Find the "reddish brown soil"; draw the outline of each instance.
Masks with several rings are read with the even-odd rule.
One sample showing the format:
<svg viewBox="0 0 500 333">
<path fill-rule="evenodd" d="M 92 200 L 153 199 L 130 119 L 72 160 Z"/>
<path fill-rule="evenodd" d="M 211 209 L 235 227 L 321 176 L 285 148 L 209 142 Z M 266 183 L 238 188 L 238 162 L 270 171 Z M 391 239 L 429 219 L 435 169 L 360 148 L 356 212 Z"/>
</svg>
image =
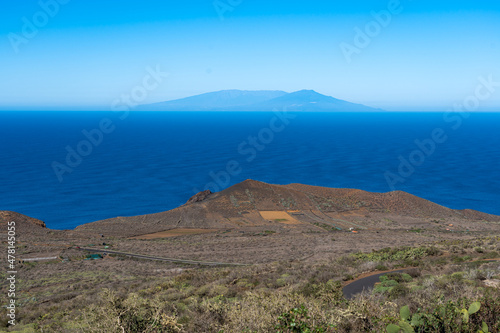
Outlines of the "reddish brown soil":
<svg viewBox="0 0 500 333">
<path fill-rule="evenodd" d="M 133 217 L 119 217 L 78 226 L 77 230 L 116 236 L 129 237 L 168 230 L 174 228 L 219 229 L 258 226 L 265 228 L 273 227 L 280 218 L 272 219 L 263 216 L 261 212 L 273 212 L 287 215 L 300 222 L 300 227 L 303 232 L 317 231 L 318 224 L 346 230 L 352 227 L 356 229 L 396 229 L 427 228 L 460 232 L 482 230 L 493 227 L 497 228 L 500 217 L 470 210 L 459 211 L 450 209 L 404 192 L 374 193 L 350 189 L 335 189 L 296 184 L 286 185 L 272 185 L 252 180 L 248 180 L 217 193 L 204 192 L 192 199 L 187 204 L 167 212 Z M 485 221 L 479 229 L 475 229 L 474 222 Z"/>
</svg>

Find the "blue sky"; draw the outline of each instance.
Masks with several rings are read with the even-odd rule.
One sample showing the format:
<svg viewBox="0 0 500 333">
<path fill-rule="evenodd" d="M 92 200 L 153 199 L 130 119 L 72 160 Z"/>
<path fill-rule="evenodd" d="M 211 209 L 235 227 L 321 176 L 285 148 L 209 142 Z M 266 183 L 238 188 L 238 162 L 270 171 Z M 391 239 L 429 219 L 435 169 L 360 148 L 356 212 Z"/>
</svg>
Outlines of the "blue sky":
<svg viewBox="0 0 500 333">
<path fill-rule="evenodd" d="M 112 102 L 141 83 L 149 68 L 159 67 L 170 75 L 146 96 L 144 103 L 163 101 L 216 90 L 231 89 L 293 91 L 308 88 L 338 98 L 391 110 L 444 110 L 474 93 L 480 76 L 492 75 L 496 81 L 500 81 L 500 3 L 493 1 L 442 1 L 412 0 L 370 1 L 304 1 L 218 0 L 219 13 L 213 1 L 133 1 L 59 0 L 55 9 L 53 0 L 10 2 L 4 4 L 0 17 L 0 109 L 58 109 L 109 110 Z M 365 31 L 376 26 L 368 45 L 361 47 L 347 60 L 340 46 L 348 44 L 355 47 L 356 28 Z M 393 7 L 397 8 L 386 27 L 376 22 L 372 12 L 386 11 Z M 490 98 L 481 102 L 481 109 L 500 109 L 500 87 Z M 37 35 L 22 34 L 27 21 L 35 26 Z M 53 16 L 48 15 L 41 4 L 50 4 Z"/>
</svg>

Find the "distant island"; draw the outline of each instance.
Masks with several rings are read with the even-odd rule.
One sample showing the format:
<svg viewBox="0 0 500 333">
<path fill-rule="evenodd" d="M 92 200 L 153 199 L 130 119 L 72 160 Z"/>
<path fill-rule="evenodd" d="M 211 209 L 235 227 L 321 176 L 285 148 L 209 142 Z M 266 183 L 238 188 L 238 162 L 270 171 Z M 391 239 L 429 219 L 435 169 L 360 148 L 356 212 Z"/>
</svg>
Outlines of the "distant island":
<svg viewBox="0 0 500 333">
<path fill-rule="evenodd" d="M 302 90 L 295 92 L 289 93 L 282 91 L 254 91 L 232 90 L 224 90 L 222 91 L 212 92 L 180 99 L 151 104 L 141 105 L 136 109 L 146 111 L 277 111 L 298 111 L 321 112 L 336 112 L 340 111 L 359 112 L 375 112 L 383 110 L 349 102 L 332 97 L 320 94 L 313 90 Z"/>
</svg>

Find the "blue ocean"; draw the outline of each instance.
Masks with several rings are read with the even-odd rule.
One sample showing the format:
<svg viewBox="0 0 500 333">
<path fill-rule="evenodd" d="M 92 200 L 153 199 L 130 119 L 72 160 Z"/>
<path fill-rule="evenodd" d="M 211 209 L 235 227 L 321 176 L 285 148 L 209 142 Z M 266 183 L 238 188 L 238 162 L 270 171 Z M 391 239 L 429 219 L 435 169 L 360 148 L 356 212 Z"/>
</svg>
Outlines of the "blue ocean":
<svg viewBox="0 0 500 333">
<path fill-rule="evenodd" d="M 451 208 L 460 209 L 469 208 L 500 215 L 500 113 L 297 113 L 275 112 L 264 113 L 182 112 L 0 112 L 0 210 L 11 210 L 45 221 L 48 227 L 56 229 L 70 229 L 85 223 L 118 216 L 130 216 L 165 211 L 183 204 L 198 191 L 209 189 L 219 191 L 246 179 L 252 179 L 275 184 L 299 183 L 338 188 L 356 188 L 377 192 L 402 190 Z"/>
</svg>

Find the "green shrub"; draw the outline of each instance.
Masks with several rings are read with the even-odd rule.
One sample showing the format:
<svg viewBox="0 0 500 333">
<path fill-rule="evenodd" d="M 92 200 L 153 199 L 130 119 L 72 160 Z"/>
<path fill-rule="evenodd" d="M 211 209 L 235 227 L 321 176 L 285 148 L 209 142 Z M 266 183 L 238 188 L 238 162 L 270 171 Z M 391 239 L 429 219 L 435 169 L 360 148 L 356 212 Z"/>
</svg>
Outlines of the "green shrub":
<svg viewBox="0 0 500 333">
<path fill-rule="evenodd" d="M 482 258 L 480 259 L 495 259 L 500 257 L 500 254 L 499 256 L 498 252 L 493 251 L 491 252 L 486 253 L 480 257 Z"/>
<path fill-rule="evenodd" d="M 472 249 L 478 253 L 484 253 L 484 249 L 481 247 L 475 247 Z"/>
<path fill-rule="evenodd" d="M 462 272 L 456 272 L 451 274 L 451 280 L 456 281 L 454 282 L 459 282 L 463 280 L 464 276 L 464 273 Z"/>
<path fill-rule="evenodd" d="M 402 297 L 405 297 L 410 291 L 408 287 L 402 284 L 399 284 L 389 289 L 388 292 L 390 298 L 395 299 Z"/>
<path fill-rule="evenodd" d="M 401 275 L 403 280 L 403 282 L 411 282 L 413 280 L 412 276 L 406 273 L 402 273 Z"/>
<path fill-rule="evenodd" d="M 380 264 L 376 266 L 375 269 L 381 271 L 385 271 L 389 269 L 384 265 Z"/>
<path fill-rule="evenodd" d="M 288 333 L 292 332 L 303 333 L 320 333 L 326 331 L 326 325 L 315 325 L 310 322 L 310 317 L 307 310 L 304 305 L 299 306 L 301 307 L 296 307 L 287 312 L 281 314 L 278 318 L 278 323 L 275 328 L 277 329 L 277 333 Z"/>
<path fill-rule="evenodd" d="M 394 280 L 398 282 L 398 283 L 403 282 L 411 282 L 413 279 L 409 274 L 396 272 L 397 273 L 388 273 L 386 276 L 388 280 Z"/>
<path fill-rule="evenodd" d="M 416 313 L 412 315 L 407 305 L 400 309 L 400 319 L 397 324 L 389 324 L 386 329 L 388 333 L 399 333 L 401 330 L 405 333 L 411 333 L 416 331 L 421 332 L 472 332 L 476 325 L 471 325 L 469 318 L 480 310 L 481 306 L 481 302 L 474 302 L 469 305 L 468 309 L 460 308 L 457 303 L 450 301 L 444 304 L 440 304 L 431 312 L 426 312 Z"/>
<path fill-rule="evenodd" d="M 393 287 L 398 285 L 398 282 L 394 280 L 387 280 L 387 281 L 380 283 L 385 287 Z"/>
<path fill-rule="evenodd" d="M 435 256 L 441 253 L 441 251 L 435 247 L 431 246 L 432 247 L 418 247 L 414 248 L 410 247 L 392 248 L 386 248 L 370 253 L 357 253 L 353 255 L 356 259 L 366 261 L 403 261 L 408 260 L 413 261 L 429 256 Z"/>
<path fill-rule="evenodd" d="M 344 280 L 342 281 L 347 281 L 355 279 L 354 278 L 354 276 L 350 274 L 346 274 L 342 279 Z"/>
</svg>

